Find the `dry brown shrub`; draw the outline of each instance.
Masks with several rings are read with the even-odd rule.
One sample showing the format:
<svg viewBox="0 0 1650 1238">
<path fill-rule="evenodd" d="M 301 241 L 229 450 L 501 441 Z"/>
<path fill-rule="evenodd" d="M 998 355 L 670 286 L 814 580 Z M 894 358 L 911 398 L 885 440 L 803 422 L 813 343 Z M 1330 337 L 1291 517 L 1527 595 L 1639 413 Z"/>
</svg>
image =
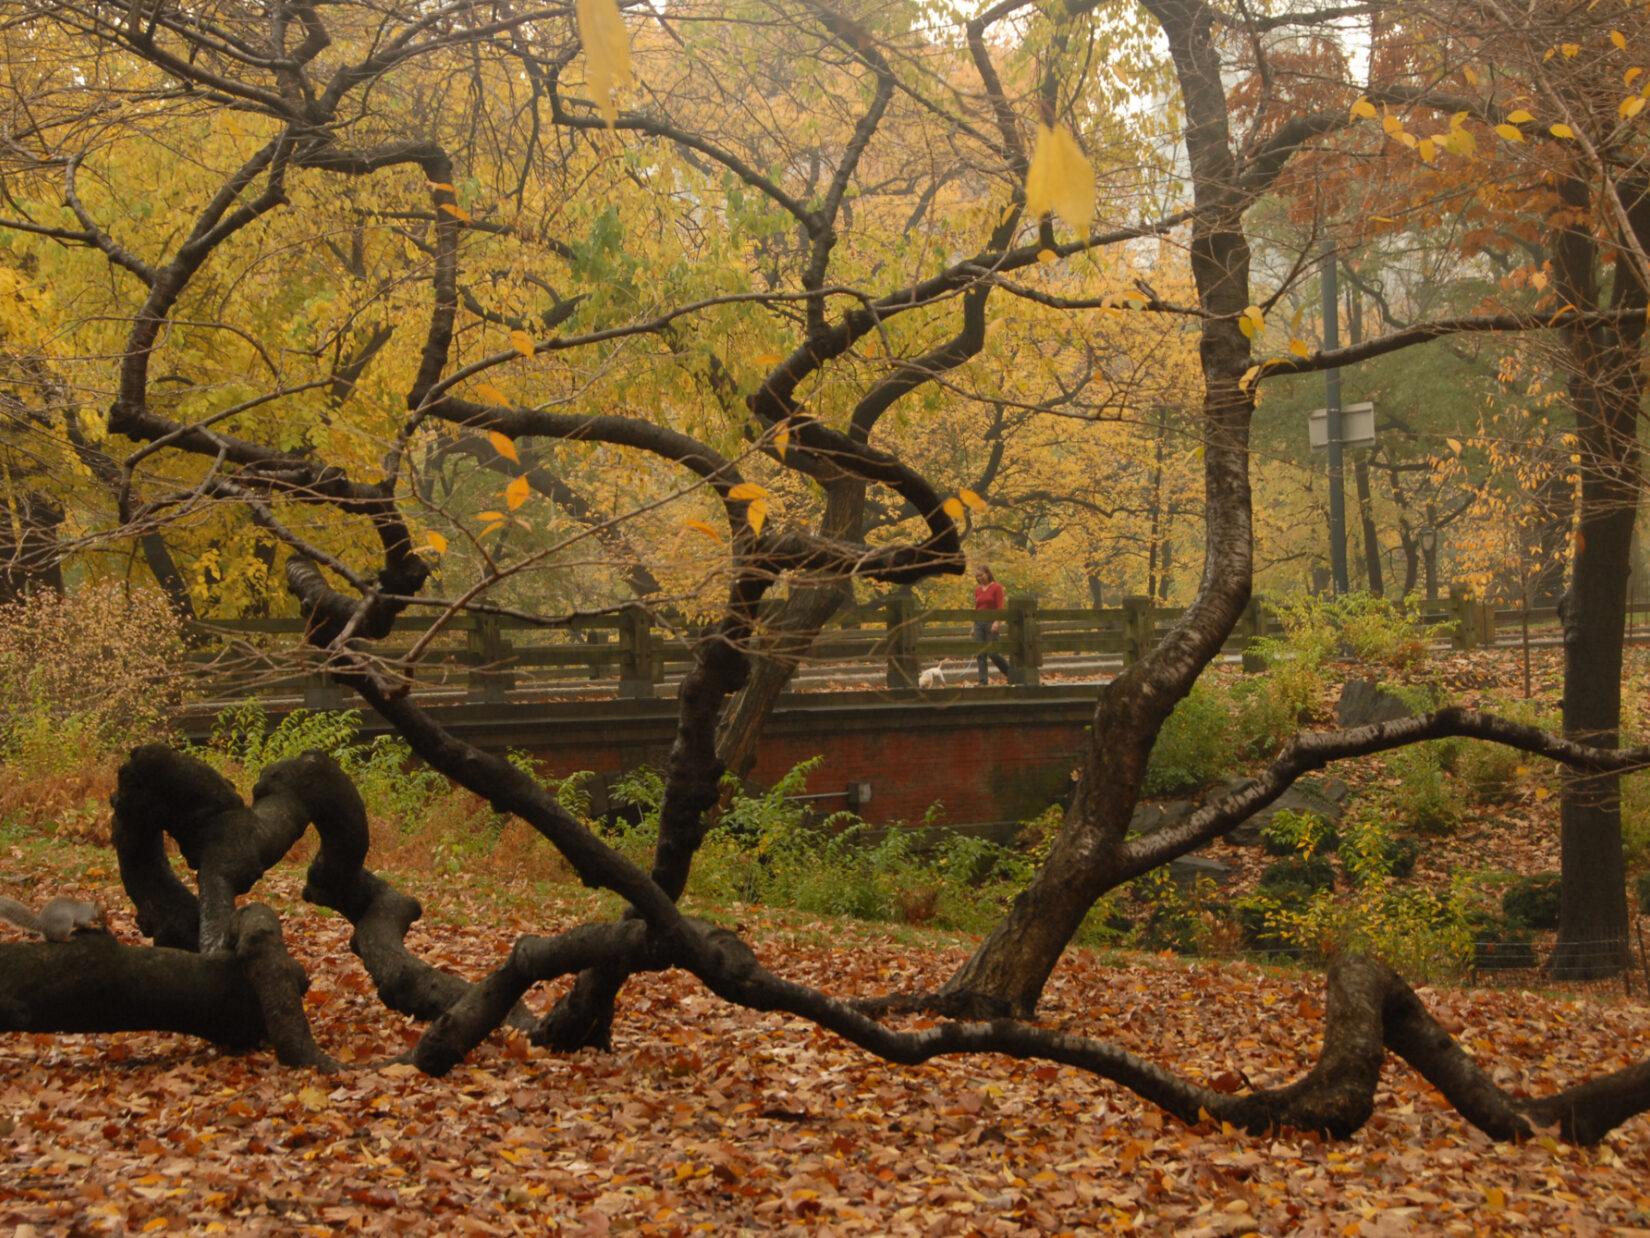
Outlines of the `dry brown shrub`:
<svg viewBox="0 0 1650 1238">
<path fill-rule="evenodd" d="M 112 810 L 109 802 L 122 756 L 106 752 L 66 770 L 42 772 L 11 764 L 0 765 L 0 818 L 33 831 L 97 845 L 109 845 Z"/>
<path fill-rule="evenodd" d="M 111 583 L 89 584 L 63 596 L 47 590 L 0 608 L 0 734 L 13 761 L 40 772 L 70 770 L 102 751 L 151 738 L 163 727 L 169 709 L 176 702 L 184 649 L 177 619 L 161 593 Z"/>
</svg>

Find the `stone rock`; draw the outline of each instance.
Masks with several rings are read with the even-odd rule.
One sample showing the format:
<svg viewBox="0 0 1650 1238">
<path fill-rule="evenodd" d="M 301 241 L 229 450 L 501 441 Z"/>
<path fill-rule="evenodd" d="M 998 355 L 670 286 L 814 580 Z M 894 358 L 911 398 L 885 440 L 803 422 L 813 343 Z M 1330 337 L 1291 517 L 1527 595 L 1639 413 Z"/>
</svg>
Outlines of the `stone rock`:
<svg viewBox="0 0 1650 1238">
<path fill-rule="evenodd" d="M 1224 842 L 1236 846 L 1260 846 L 1262 831 L 1279 811 L 1288 811 L 1302 815 L 1310 814 L 1332 824 L 1338 822 L 1344 814 L 1343 805 L 1347 795 L 1347 786 L 1338 779 L 1327 779 L 1315 786 L 1296 784 L 1265 808 L 1240 821 L 1223 835 Z"/>
<path fill-rule="evenodd" d="M 1413 711 L 1400 699 L 1373 681 L 1352 678 L 1345 683 L 1336 708 L 1336 723 L 1343 728 L 1355 727 L 1413 716 Z"/>
<path fill-rule="evenodd" d="M 1168 871 L 1177 886 L 1190 891 L 1200 879 L 1206 878 L 1223 885 L 1232 880 L 1233 870 L 1231 866 L 1219 860 L 1194 855 L 1179 858 L 1169 862 Z"/>
<path fill-rule="evenodd" d="M 1145 836 L 1179 823 L 1192 813 L 1198 805 L 1186 799 L 1159 803 L 1143 803 L 1136 806 L 1131 818 L 1129 833 L 1135 836 Z"/>
</svg>

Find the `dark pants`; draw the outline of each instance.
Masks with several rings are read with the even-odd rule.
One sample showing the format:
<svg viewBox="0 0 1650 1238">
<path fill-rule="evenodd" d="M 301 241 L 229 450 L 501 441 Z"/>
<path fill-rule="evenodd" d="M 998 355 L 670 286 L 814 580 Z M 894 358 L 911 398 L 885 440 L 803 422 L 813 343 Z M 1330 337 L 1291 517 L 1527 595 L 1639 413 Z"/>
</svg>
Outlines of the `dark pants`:
<svg viewBox="0 0 1650 1238">
<path fill-rule="evenodd" d="M 1009 662 L 1001 654 L 981 652 L 978 657 L 979 682 L 983 685 L 989 682 L 988 660 L 999 669 L 1007 680 L 1011 678 L 1011 668 Z M 992 632 L 994 621 L 977 621 L 973 624 L 972 639 L 979 642 L 987 642 L 993 639 Z"/>
</svg>

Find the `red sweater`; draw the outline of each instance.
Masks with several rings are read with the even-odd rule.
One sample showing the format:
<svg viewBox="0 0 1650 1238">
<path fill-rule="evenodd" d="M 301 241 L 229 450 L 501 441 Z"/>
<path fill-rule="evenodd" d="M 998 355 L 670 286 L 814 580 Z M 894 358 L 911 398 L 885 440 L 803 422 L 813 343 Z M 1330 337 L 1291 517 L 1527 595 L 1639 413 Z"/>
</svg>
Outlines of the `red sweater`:
<svg viewBox="0 0 1650 1238">
<path fill-rule="evenodd" d="M 976 610 L 1001 610 L 1004 606 L 1005 595 L 1003 587 L 1000 582 L 993 581 L 985 585 L 976 587 L 974 605 Z"/>
</svg>

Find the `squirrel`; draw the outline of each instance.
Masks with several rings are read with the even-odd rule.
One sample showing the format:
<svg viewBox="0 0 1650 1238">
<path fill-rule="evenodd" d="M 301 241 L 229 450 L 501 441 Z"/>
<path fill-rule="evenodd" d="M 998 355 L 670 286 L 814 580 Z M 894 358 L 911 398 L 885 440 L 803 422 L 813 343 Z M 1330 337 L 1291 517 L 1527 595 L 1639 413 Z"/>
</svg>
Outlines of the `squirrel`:
<svg viewBox="0 0 1650 1238">
<path fill-rule="evenodd" d="M 82 902 L 66 897 L 57 897 L 48 901 L 37 917 L 26 905 L 7 897 L 0 897 L 0 917 L 51 942 L 68 942 L 77 931 L 107 931 L 104 908 L 94 903 Z"/>
</svg>

